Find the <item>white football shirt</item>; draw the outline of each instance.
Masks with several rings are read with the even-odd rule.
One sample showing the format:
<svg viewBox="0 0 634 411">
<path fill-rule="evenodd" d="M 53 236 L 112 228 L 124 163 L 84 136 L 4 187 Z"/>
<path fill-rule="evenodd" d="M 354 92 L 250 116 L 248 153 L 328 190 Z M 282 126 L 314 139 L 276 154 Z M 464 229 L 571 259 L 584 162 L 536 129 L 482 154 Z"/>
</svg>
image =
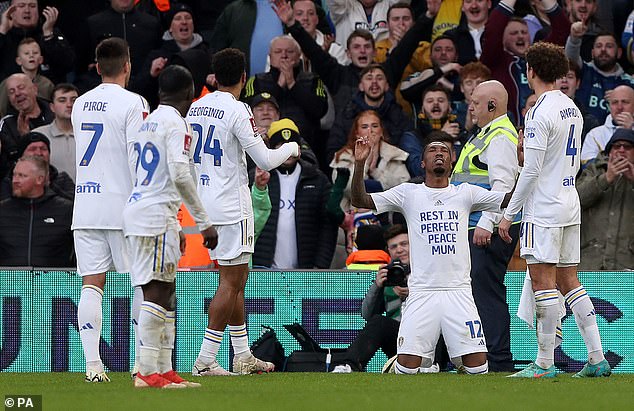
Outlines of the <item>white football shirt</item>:
<svg viewBox="0 0 634 411">
<path fill-rule="evenodd" d="M 470 289 L 470 272 L 471 266 L 468 234 L 469 214 L 474 211 L 484 211 L 499 212 L 505 193 L 492 191 L 470 184 L 453 185 L 443 188 L 429 188 L 423 184 L 403 183 L 384 192 L 370 194 L 375 204 L 377 212 L 396 211 L 401 212 L 406 219 L 410 244 L 410 255 L 411 273 L 408 284 L 411 291 L 454 289 Z"/>
<path fill-rule="evenodd" d="M 521 173 L 513 196 L 505 213 L 508 220 L 523 208 L 523 221 L 546 227 L 561 227 L 580 223 L 580 205 L 575 183 L 576 176 L 580 166 L 581 135 L 583 126 L 583 118 L 579 110 L 571 99 L 559 90 L 554 90 L 543 93 L 532 108 L 526 113 L 524 137 L 525 157 L 524 167 Z"/>
<path fill-rule="evenodd" d="M 134 158 L 136 162 L 136 179 L 134 187 L 124 210 L 124 235 L 155 236 L 165 233 L 168 228 L 178 228 L 177 215 L 181 202 L 181 197 L 170 174 L 169 163 L 177 162 L 189 165 L 189 148 L 191 141 L 191 132 L 188 125 L 175 108 L 167 105 L 159 105 L 157 109 L 149 115 L 142 124 L 136 137 Z"/>
<path fill-rule="evenodd" d="M 103 83 L 75 100 L 71 117 L 76 145 L 76 158 L 77 174 L 72 229 L 123 229 L 122 212 L 132 188 L 133 178 L 129 155 L 133 149 L 134 137 L 142 122 L 149 112 L 149 107 L 144 98 L 113 83 Z"/>
<path fill-rule="evenodd" d="M 198 193 L 213 225 L 222 225 L 232 224 L 253 217 L 253 212 L 248 181 L 246 157 L 245 151 L 249 151 L 251 156 L 259 167 L 268 170 L 278 167 L 291 155 L 297 155 L 299 149 L 296 143 L 288 143 L 275 150 L 267 149 L 258 131 L 249 106 L 239 101 L 230 93 L 222 91 L 215 91 L 194 102 L 188 111 L 187 120 L 191 125 L 193 133 L 191 157 L 195 165 Z"/>
</svg>

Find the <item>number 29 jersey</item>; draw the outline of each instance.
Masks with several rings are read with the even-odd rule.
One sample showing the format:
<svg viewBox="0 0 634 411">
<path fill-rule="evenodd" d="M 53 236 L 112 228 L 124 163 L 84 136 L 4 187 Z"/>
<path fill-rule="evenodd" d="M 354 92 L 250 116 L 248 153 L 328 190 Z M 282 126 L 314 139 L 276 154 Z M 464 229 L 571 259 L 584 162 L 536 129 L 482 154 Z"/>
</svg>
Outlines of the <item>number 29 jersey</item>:
<svg viewBox="0 0 634 411">
<path fill-rule="evenodd" d="M 197 191 L 212 223 L 218 225 L 233 224 L 253 216 L 253 212 L 248 182 L 247 167 L 245 150 L 259 143 L 261 139 L 250 109 L 245 103 L 239 101 L 229 92 L 215 91 L 194 102 L 188 111 L 187 118 L 192 128 L 192 155 L 197 177 Z"/>
<path fill-rule="evenodd" d="M 164 233 L 169 229 L 178 229 L 177 213 L 182 199 L 170 174 L 169 163 L 182 163 L 187 167 L 189 163 L 189 150 L 191 139 L 191 132 L 186 122 L 176 108 L 166 105 L 159 105 L 157 109 L 149 115 L 143 123 L 136 137 L 134 159 L 136 163 L 136 180 L 132 192 L 123 212 L 124 224 L 124 235 L 129 236 L 156 236 Z"/>
<path fill-rule="evenodd" d="M 121 230 L 123 226 L 122 216 L 123 208 L 131 192 L 134 178 L 132 174 L 134 165 L 129 160 L 133 151 L 134 137 L 150 109 L 144 98 L 113 83 L 103 83 L 79 97 L 75 100 L 71 118 L 76 146 L 76 189 L 73 216 L 72 229 L 106 229 Z"/>
<path fill-rule="evenodd" d="M 544 92 L 533 107 L 527 112 L 525 120 L 524 147 L 544 151 L 544 158 L 538 180 L 532 192 L 525 201 L 523 209 L 523 221 L 546 227 L 559 227 L 580 223 L 580 204 L 575 182 L 580 165 L 581 136 L 583 125 L 583 118 L 580 111 L 571 99 L 559 90 Z"/>
</svg>

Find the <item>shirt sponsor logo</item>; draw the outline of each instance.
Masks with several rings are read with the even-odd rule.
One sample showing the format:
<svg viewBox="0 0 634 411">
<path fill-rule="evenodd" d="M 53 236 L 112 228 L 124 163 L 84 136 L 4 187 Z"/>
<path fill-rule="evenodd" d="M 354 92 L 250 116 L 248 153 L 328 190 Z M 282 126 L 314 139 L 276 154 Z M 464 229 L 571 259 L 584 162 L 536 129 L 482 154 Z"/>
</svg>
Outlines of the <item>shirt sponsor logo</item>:
<svg viewBox="0 0 634 411">
<path fill-rule="evenodd" d="M 568 176 L 563 179 L 563 186 L 566 187 L 574 187 L 575 183 L 575 177 L 573 176 Z"/>
<path fill-rule="evenodd" d="M 205 174 L 201 174 L 200 177 L 200 185 L 205 186 L 210 186 L 210 178 L 209 176 Z"/>
<path fill-rule="evenodd" d="M 534 127 L 526 127 L 524 131 L 524 137 L 528 139 L 532 139 L 536 137 L 535 131 L 536 131 Z"/>
<path fill-rule="evenodd" d="M 101 184 L 96 182 L 89 182 L 91 181 L 81 184 L 77 184 L 76 189 L 76 193 L 81 194 L 100 194 L 101 192 Z"/>
</svg>

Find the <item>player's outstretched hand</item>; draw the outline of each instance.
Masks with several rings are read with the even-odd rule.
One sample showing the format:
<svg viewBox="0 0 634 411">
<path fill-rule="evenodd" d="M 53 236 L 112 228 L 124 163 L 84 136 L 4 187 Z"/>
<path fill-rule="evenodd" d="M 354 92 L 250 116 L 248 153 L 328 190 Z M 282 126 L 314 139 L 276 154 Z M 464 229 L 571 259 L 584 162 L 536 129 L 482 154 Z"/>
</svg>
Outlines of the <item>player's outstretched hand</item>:
<svg viewBox="0 0 634 411">
<path fill-rule="evenodd" d="M 361 161 L 365 162 L 369 156 L 371 152 L 371 148 L 369 140 L 367 136 L 357 136 L 357 141 L 356 139 L 355 146 L 354 155 L 356 161 Z"/>
<path fill-rule="evenodd" d="M 499 224 L 498 231 L 498 232 L 500 236 L 505 242 L 510 244 L 512 241 L 512 239 L 509 232 L 512 222 L 503 217 Z"/>
<path fill-rule="evenodd" d="M 218 240 L 218 235 L 216 229 L 212 226 L 200 232 L 203 237 L 203 246 L 204 246 L 209 249 L 213 249 L 217 246 Z"/>
<path fill-rule="evenodd" d="M 523 168 L 524 162 L 524 136 L 523 129 L 520 129 L 518 133 L 517 153 L 518 159 L 518 165 Z"/>
</svg>

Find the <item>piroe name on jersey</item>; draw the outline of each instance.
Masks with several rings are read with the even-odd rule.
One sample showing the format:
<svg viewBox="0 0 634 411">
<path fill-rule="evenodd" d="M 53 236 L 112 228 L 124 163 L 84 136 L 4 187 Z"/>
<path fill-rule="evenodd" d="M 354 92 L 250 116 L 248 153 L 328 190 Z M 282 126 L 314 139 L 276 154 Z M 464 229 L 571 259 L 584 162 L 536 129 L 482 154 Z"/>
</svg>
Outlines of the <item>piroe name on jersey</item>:
<svg viewBox="0 0 634 411">
<path fill-rule="evenodd" d="M 82 111 L 99 111 L 103 112 L 107 111 L 108 103 L 109 102 L 99 101 L 85 101 L 82 107 Z"/>
<path fill-rule="evenodd" d="M 188 116 L 205 116 L 219 119 L 223 118 L 225 113 L 224 110 L 211 107 L 200 106 L 198 107 L 194 106 L 189 109 Z"/>
</svg>

